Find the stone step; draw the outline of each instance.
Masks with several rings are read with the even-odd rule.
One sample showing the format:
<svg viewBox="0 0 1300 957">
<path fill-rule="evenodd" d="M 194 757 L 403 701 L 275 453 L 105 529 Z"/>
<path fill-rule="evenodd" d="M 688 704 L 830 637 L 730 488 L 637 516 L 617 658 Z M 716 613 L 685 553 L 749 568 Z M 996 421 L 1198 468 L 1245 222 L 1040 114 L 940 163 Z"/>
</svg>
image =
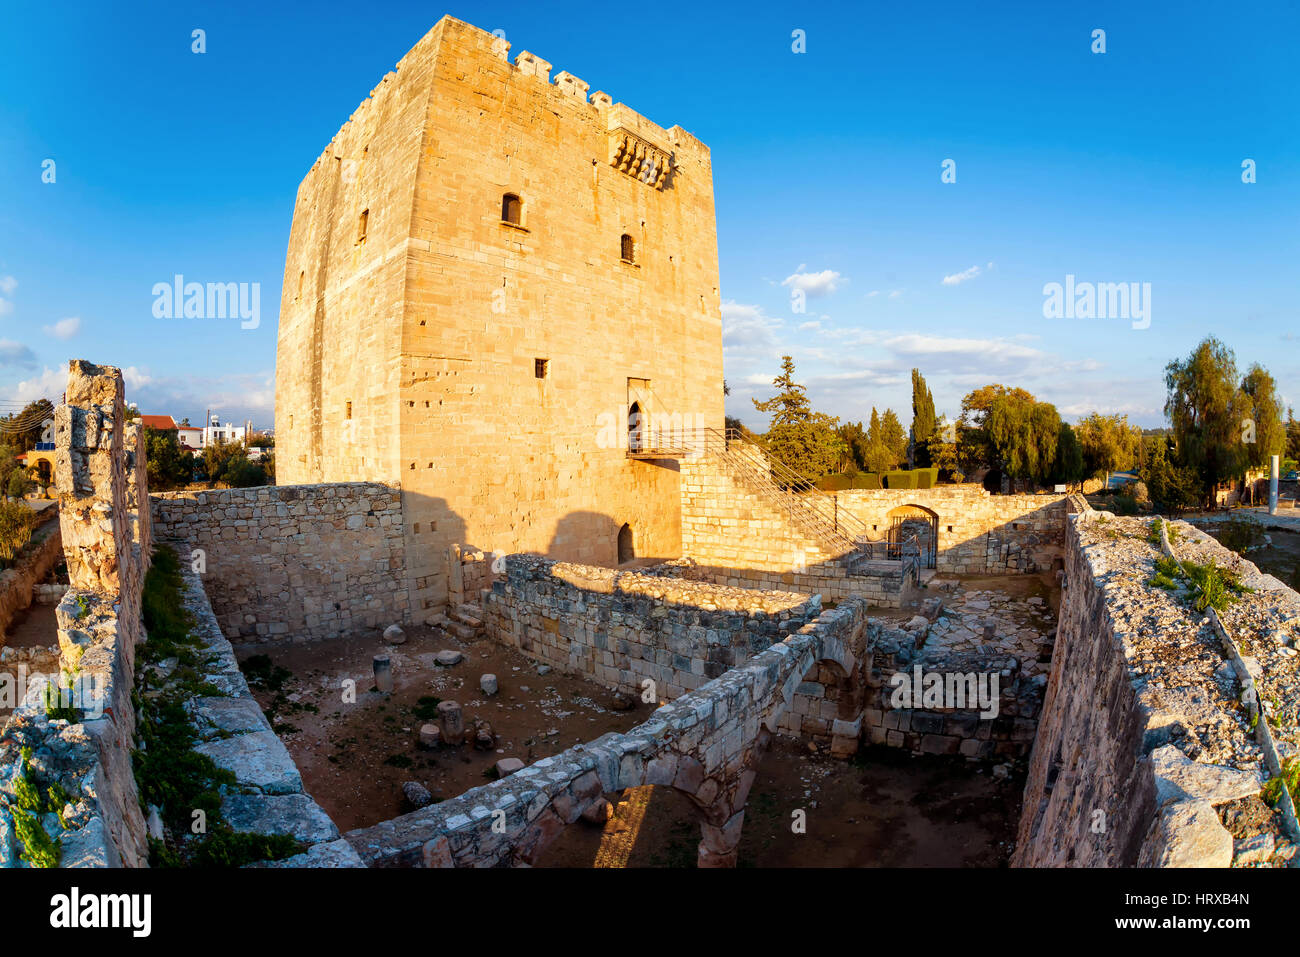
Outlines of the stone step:
<svg viewBox="0 0 1300 957">
<path fill-rule="evenodd" d="M 477 606 L 467 603 L 459 606 L 452 611 L 452 618 L 456 621 L 476 629 L 481 627 L 483 623 L 482 610 Z"/>
<path fill-rule="evenodd" d="M 443 627 L 458 638 L 462 640 L 471 641 L 477 639 L 480 633 L 479 628 L 465 624 L 455 620 L 450 620 Z"/>
</svg>

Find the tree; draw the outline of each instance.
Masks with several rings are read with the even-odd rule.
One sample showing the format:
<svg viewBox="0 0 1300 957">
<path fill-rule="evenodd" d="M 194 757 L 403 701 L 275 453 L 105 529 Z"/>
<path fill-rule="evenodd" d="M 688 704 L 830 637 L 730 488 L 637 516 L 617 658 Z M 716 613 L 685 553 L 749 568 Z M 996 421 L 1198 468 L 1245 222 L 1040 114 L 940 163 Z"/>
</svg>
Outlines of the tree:
<svg viewBox="0 0 1300 957">
<path fill-rule="evenodd" d="M 845 444 L 837 432 L 838 419 L 812 411 L 805 387 L 795 381 L 793 357 L 783 356 L 781 373 L 772 381 L 778 390 L 777 394 L 765 401 L 752 400 L 758 411 L 772 414 L 771 424 L 761 444 L 773 459 L 800 474 L 815 479 L 832 473 L 845 456 Z"/>
<path fill-rule="evenodd" d="M 1268 466 L 1272 455 L 1285 455 L 1287 443 L 1287 427 L 1281 417 L 1281 405 L 1276 393 L 1275 383 L 1268 371 L 1256 363 L 1250 369 L 1242 381 L 1241 388 L 1251 406 L 1249 415 L 1253 428 L 1243 427 L 1243 434 L 1247 464 L 1255 468 L 1264 468 Z"/>
<path fill-rule="evenodd" d="M 955 439 L 955 426 L 950 426 L 944 416 L 940 416 L 926 444 L 926 460 L 930 462 L 929 467 L 938 468 L 944 477 L 960 483 L 964 478 L 959 466 L 958 448 Z"/>
<path fill-rule="evenodd" d="M 882 446 L 891 459 L 891 465 L 895 466 L 907 460 L 909 441 L 902 427 L 898 417 L 892 409 L 888 409 L 880 419 L 879 430 L 879 437 Z M 931 424 L 931 434 L 934 428 Z"/>
<path fill-rule="evenodd" d="M 1300 459 L 1300 421 L 1294 418 L 1293 410 L 1289 408 L 1286 426 L 1286 456 L 1290 459 Z"/>
<path fill-rule="evenodd" d="M 1200 479 L 1202 501 L 1213 504 L 1215 490 L 1221 482 L 1244 474 L 1247 458 L 1242 438 L 1243 421 L 1250 417 L 1250 400 L 1238 386 L 1237 369 L 1233 352 L 1211 335 L 1203 340 L 1184 361 L 1173 360 L 1167 364 L 1165 376 L 1167 395 L 1164 411 L 1170 421 L 1177 445 L 1177 464 L 1195 470 Z"/>
<path fill-rule="evenodd" d="M 193 470 L 193 455 L 181 447 L 175 430 L 159 430 L 145 426 L 145 439 L 146 470 L 149 489 L 157 491 L 165 491 L 186 485 L 191 481 Z"/>
<path fill-rule="evenodd" d="M 202 456 L 208 481 L 210 487 L 221 481 L 225 481 L 225 474 L 228 468 L 236 457 L 241 455 L 246 459 L 246 454 L 243 449 L 238 443 L 228 442 L 219 439 L 204 448 Z"/>
<path fill-rule="evenodd" d="M 930 467 L 932 464 L 928 457 L 929 441 L 935 430 L 936 424 L 935 409 L 932 395 L 924 379 L 915 367 L 912 371 L 912 404 L 913 418 L 910 433 L 909 460 L 918 468 Z"/>
<path fill-rule="evenodd" d="M 19 412 L 0 419 L 0 432 L 4 435 L 6 443 L 12 445 L 17 453 L 31 451 L 41 441 L 46 422 L 52 420 L 54 415 L 54 405 L 47 399 L 42 398 L 29 403 Z"/>
<path fill-rule="evenodd" d="M 987 426 L 988 417 L 995 403 L 1001 399 L 1007 399 L 1020 403 L 1031 403 L 1035 401 L 1031 394 L 1022 389 L 993 384 L 973 391 L 963 398 L 960 413 L 956 425 L 956 439 L 961 467 L 968 473 L 984 466 L 1000 466 L 999 455 Z"/>
<path fill-rule="evenodd" d="M 1197 504 L 1201 493 L 1199 477 L 1194 469 L 1176 465 L 1173 460 L 1173 450 L 1169 442 L 1161 437 L 1147 442 L 1146 462 L 1140 473 L 1140 478 L 1147 487 L 1149 495 L 1155 503 L 1165 510 L 1180 512 Z"/>
<path fill-rule="evenodd" d="M 1010 477 L 1041 483 L 1047 479 L 1055 460 L 1060 431 L 1060 417 L 1053 405 L 1039 401 L 1025 390 L 994 384 L 975 390 L 963 399 L 961 416 L 957 424 L 958 456 L 963 468 L 968 472 L 985 465 L 999 468 Z"/>
<path fill-rule="evenodd" d="M 1128 424 L 1127 415 L 1104 415 L 1093 413 L 1080 422 L 1076 431 L 1083 454 L 1085 473 L 1095 475 L 1104 473 L 1108 488 L 1110 473 L 1119 469 L 1133 466 L 1138 458 L 1140 433 Z"/>
<path fill-rule="evenodd" d="M 1056 454 L 1050 477 L 1053 484 L 1073 484 L 1081 481 L 1086 473 L 1082 446 L 1074 429 L 1067 422 L 1062 422 L 1059 430 Z"/>
<path fill-rule="evenodd" d="M 6 485 L 7 494 L 12 498 L 21 499 L 31 490 L 32 483 L 25 469 L 20 467 L 13 470 L 9 475 Z"/>
</svg>

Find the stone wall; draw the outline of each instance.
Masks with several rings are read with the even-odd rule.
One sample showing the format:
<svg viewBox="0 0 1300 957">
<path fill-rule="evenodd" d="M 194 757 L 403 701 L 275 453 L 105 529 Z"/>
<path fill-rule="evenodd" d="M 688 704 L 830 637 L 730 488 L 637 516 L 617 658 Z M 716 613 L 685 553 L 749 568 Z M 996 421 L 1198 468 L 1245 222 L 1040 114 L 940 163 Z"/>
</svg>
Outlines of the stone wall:
<svg viewBox="0 0 1300 957">
<path fill-rule="evenodd" d="M 931 512 L 937 520 L 937 569 L 954 574 L 1010 574 L 1053 570 L 1064 553 L 1065 495 L 993 495 L 977 485 L 957 485 L 913 490 L 850 490 L 833 493 L 840 506 L 884 538 L 891 527 L 890 512 L 911 504 Z"/>
<path fill-rule="evenodd" d="M 608 687 L 640 696 L 644 679 L 653 679 L 658 700 L 671 700 L 708 682 L 802 627 L 820 613 L 820 599 L 799 594 L 733 588 L 663 576 L 554 562 L 543 558 L 516 555 L 505 557 L 506 574 L 494 583 L 484 611 L 488 634 L 554 667 L 593 678 Z"/>
<path fill-rule="evenodd" d="M 1251 721 L 1242 681 L 1215 625 L 1216 615 L 1195 612 L 1186 586 L 1158 587 L 1150 584 L 1162 546 L 1151 521 L 1085 510 L 1069 515 L 1062 605 L 1050 676 L 1026 782 L 1014 866 L 1228 866 L 1250 841 L 1235 840 L 1219 819 L 1219 808 L 1257 795 L 1270 772 L 1258 725 Z M 1259 682 L 1266 683 L 1273 668 L 1285 677 L 1269 694 L 1285 702 L 1291 680 L 1299 596 L 1181 522 L 1179 542 L 1196 539 L 1199 560 L 1238 570 L 1255 591 L 1243 596 L 1223 615 L 1228 627 L 1241 628 L 1243 646 L 1252 649 Z M 1294 854 L 1296 844 L 1276 841 L 1278 855 Z M 1272 835 L 1255 835 L 1267 839 L 1266 859 L 1276 848 Z"/>
<path fill-rule="evenodd" d="M 14 564 L 0 573 L 0 645 L 16 615 L 29 607 L 37 596 L 37 589 L 57 563 L 62 560 L 62 539 L 57 515 L 52 510 L 41 515 L 41 523 L 34 531 L 30 542 L 17 557 Z"/>
<path fill-rule="evenodd" d="M 185 543 L 179 557 L 187 562 L 187 549 L 197 549 L 205 588 L 227 637 L 236 641 L 296 641 L 358 634 L 411 620 L 406 586 L 401 492 L 379 483 L 342 483 L 336 484 L 157 493 L 151 496 L 157 538 Z"/>
<path fill-rule="evenodd" d="M 776 504 L 739 481 L 718 457 L 702 454 L 682 461 L 682 547 L 684 562 L 676 563 L 684 577 L 734 587 L 798 591 L 819 594 L 828 602 L 860 597 L 879 607 L 901 607 L 918 571 L 911 562 L 847 560 L 845 553 L 807 533 Z"/>
<path fill-rule="evenodd" d="M 135 727 L 133 700 L 135 648 L 144 635 L 139 600 L 149 560 L 150 516 L 136 507 L 146 493 L 143 432 L 124 423 L 123 381 L 119 369 L 72 360 L 64 403 L 55 410 L 56 468 L 62 538 L 71 587 L 57 607 L 61 670 L 76 692 L 71 698 L 71 719 L 49 717 L 42 697 L 43 683 L 38 681 L 7 723 L 0 739 L 0 865 L 21 866 L 32 852 L 17 839 L 16 816 L 27 813 L 14 804 L 18 780 L 28 772 L 45 788 L 57 782 L 69 795 L 62 827 L 46 825 L 48 837 L 60 842 L 58 853 L 61 866 L 144 866 L 147 856 L 144 823 L 132 768 Z M 24 773 L 24 753 L 31 755 Z"/>
<path fill-rule="evenodd" d="M 598 803 L 628 788 L 649 785 L 675 788 L 692 802 L 701 823 L 700 866 L 734 866 L 749 792 L 769 736 L 795 695 L 797 686 L 819 663 L 832 662 L 847 675 L 859 666 L 851 649 L 859 643 L 866 624 L 866 603 L 854 600 L 828 612 L 733 669 L 657 709 L 646 722 L 624 734 L 612 733 L 537 762 L 504 778 L 426 808 L 344 835 L 366 865 L 392 867 L 474 867 L 533 864 L 557 835 Z"/>
</svg>

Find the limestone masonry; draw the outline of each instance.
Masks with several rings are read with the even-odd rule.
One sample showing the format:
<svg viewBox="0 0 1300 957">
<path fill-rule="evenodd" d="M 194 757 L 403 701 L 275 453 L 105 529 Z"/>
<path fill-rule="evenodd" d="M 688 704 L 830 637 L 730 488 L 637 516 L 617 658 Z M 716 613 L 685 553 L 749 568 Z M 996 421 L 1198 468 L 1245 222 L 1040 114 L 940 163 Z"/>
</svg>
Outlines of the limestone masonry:
<svg viewBox="0 0 1300 957">
<path fill-rule="evenodd" d="M 277 467 L 282 484 L 360 481 L 401 483 L 408 597 L 415 613 L 439 610 L 446 601 L 446 556 L 452 543 L 508 552 L 536 551 L 567 560 L 612 565 L 624 524 L 639 555 L 675 558 L 680 554 L 679 483 L 675 466 L 626 456 L 629 411 L 721 429 L 723 422 L 721 323 L 710 151 L 680 127 L 664 129 L 566 72 L 550 78 L 551 64 L 525 51 L 510 62 L 508 42 L 446 16 L 382 80 L 312 167 L 299 189 L 287 255 L 277 354 Z"/>
</svg>

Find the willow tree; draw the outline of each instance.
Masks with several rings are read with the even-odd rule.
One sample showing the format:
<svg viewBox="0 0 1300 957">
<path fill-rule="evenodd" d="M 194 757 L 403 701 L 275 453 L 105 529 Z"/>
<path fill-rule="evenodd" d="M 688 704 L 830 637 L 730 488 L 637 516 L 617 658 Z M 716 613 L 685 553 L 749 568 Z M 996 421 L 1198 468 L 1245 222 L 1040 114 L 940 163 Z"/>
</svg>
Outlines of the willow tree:
<svg viewBox="0 0 1300 957">
<path fill-rule="evenodd" d="M 1105 415 L 1093 413 L 1081 420 L 1075 431 L 1082 449 L 1085 471 L 1092 474 L 1104 474 L 1108 488 L 1111 473 L 1120 469 L 1136 466 L 1139 455 L 1141 438 L 1139 429 L 1129 424 L 1126 415 L 1119 414 Z"/>
<path fill-rule="evenodd" d="M 1170 421 L 1177 446 L 1179 464 L 1195 469 L 1200 478 L 1203 501 L 1212 504 L 1216 487 L 1224 481 L 1243 475 L 1248 462 L 1247 444 L 1242 440 L 1253 411 L 1250 399 L 1238 385 L 1239 381 L 1234 353 L 1214 336 L 1203 340 L 1184 361 L 1173 360 L 1167 364 L 1165 376 L 1167 395 L 1164 411 Z"/>
<path fill-rule="evenodd" d="M 1242 430 L 1247 465 L 1256 468 L 1268 467 L 1271 455 L 1284 455 L 1287 444 L 1287 429 L 1282 417 L 1282 406 L 1277 396 L 1274 379 L 1266 369 L 1256 363 L 1252 365 L 1242 382 L 1241 389 L 1250 405 L 1250 418 Z"/>
</svg>

